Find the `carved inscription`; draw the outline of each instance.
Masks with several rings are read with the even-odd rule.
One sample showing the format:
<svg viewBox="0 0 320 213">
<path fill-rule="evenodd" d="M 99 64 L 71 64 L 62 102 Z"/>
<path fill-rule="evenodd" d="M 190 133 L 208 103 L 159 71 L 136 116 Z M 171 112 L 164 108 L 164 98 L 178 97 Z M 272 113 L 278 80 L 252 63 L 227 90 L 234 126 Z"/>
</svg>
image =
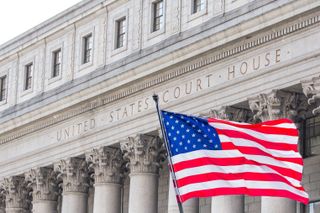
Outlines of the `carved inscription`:
<svg viewBox="0 0 320 213">
<path fill-rule="evenodd" d="M 238 62 L 225 68 L 225 69 L 217 72 L 214 70 L 208 74 L 197 77 L 191 80 L 180 83 L 175 86 L 166 88 L 158 92 L 160 104 L 164 105 L 190 95 L 200 92 L 205 89 L 212 88 L 227 81 L 246 75 L 250 73 L 259 71 L 264 68 L 266 68 L 281 62 L 282 58 L 282 49 L 275 49 L 275 50 L 264 53 Z M 152 99 L 152 91 L 148 96 L 141 97 L 124 105 L 119 104 L 119 107 L 113 107 L 95 118 L 88 119 L 60 129 L 56 132 L 57 142 L 66 141 L 86 133 L 91 130 L 95 129 L 97 127 L 109 125 L 137 115 L 141 113 L 154 108 L 154 103 Z"/>
<path fill-rule="evenodd" d="M 247 60 L 242 61 L 228 67 L 228 80 L 230 80 L 240 75 L 246 75 L 246 74 L 251 72 L 260 70 L 267 67 L 271 66 L 277 63 L 281 62 L 281 49 L 276 49 L 276 50 L 265 53 L 261 55 L 258 55 Z"/>
<path fill-rule="evenodd" d="M 57 140 L 58 142 L 68 140 L 75 137 L 79 136 L 95 128 L 96 126 L 96 120 L 94 119 L 88 119 L 77 123 L 62 129 L 59 129 L 57 132 Z"/>
</svg>

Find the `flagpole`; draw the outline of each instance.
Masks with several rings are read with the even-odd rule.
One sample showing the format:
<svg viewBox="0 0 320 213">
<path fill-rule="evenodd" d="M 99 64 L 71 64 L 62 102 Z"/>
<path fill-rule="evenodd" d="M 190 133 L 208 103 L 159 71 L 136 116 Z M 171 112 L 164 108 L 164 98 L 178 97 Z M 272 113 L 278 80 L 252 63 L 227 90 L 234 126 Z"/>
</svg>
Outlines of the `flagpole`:
<svg viewBox="0 0 320 213">
<path fill-rule="evenodd" d="M 153 99 L 155 102 L 157 111 L 161 129 L 164 141 L 165 146 L 168 154 L 168 158 L 170 170 L 170 174 L 171 174 L 174 185 L 175 192 L 178 197 L 180 197 L 179 192 L 176 186 L 177 186 L 175 173 L 174 173 L 172 160 L 171 158 L 171 154 L 170 150 L 168 146 L 169 143 L 168 143 L 166 131 L 163 124 L 162 116 L 160 112 L 159 103 L 159 98 L 157 94 L 155 94 L 153 95 Z M 179 208 L 179 212 L 182 213 L 184 213 L 183 209 L 182 204 L 178 198 L 177 199 L 177 203 Z"/>
</svg>

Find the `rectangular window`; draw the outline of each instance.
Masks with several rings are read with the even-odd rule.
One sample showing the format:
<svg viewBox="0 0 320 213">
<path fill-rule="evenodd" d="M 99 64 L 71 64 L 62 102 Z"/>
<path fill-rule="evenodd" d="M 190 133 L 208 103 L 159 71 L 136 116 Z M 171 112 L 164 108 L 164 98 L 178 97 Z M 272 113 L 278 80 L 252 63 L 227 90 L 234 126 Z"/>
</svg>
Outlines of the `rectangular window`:
<svg viewBox="0 0 320 213">
<path fill-rule="evenodd" d="M 61 55 L 61 49 L 59 49 L 55 51 L 52 54 L 52 58 L 53 62 L 52 67 L 52 75 L 51 77 L 53 78 L 59 76 L 61 71 L 61 64 L 62 60 Z"/>
<path fill-rule="evenodd" d="M 305 123 L 304 146 L 305 144 L 304 151 L 304 156 L 310 156 L 320 154 L 320 116 L 315 116 L 317 117 L 314 117 L 306 119 Z"/>
<path fill-rule="evenodd" d="M 28 90 L 31 89 L 32 82 L 33 68 L 33 63 L 31 63 L 25 66 L 25 75 L 24 90 Z"/>
<path fill-rule="evenodd" d="M 7 84 L 6 80 L 7 78 L 6 76 L 2 76 L 0 79 L 0 101 L 2 101 L 6 100 L 6 90 Z"/>
<path fill-rule="evenodd" d="M 320 201 L 310 201 L 310 202 L 306 207 L 305 205 L 304 211 L 302 211 L 300 212 L 307 213 L 316 213 L 320 212 Z"/>
<path fill-rule="evenodd" d="M 83 61 L 82 59 L 83 64 L 90 62 L 92 59 L 93 42 L 92 34 L 90 34 L 84 37 L 83 38 Z"/>
<path fill-rule="evenodd" d="M 157 1 L 153 3 L 153 32 L 157 31 L 163 28 L 164 22 L 164 15 L 163 0 L 159 1 Z"/>
<path fill-rule="evenodd" d="M 126 27 L 126 19 L 125 17 L 121 19 L 116 22 L 116 48 L 120 48 L 124 46 L 125 41 Z"/>
<path fill-rule="evenodd" d="M 192 9 L 193 7 L 192 13 L 194 14 L 201 11 L 205 9 L 205 0 L 191 0 L 193 1 L 193 5 Z"/>
</svg>

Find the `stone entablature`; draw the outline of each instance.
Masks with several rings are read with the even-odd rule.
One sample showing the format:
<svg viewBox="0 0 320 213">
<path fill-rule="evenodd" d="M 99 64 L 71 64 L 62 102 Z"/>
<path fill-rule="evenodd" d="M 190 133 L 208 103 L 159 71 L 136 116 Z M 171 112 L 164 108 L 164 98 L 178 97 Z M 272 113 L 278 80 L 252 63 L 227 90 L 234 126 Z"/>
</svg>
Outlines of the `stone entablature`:
<svg viewBox="0 0 320 213">
<path fill-rule="evenodd" d="M 224 60 L 241 53 L 271 42 L 286 35 L 299 31 L 316 24 L 320 21 L 319 15 L 309 17 L 304 20 L 292 23 L 284 27 L 279 27 L 278 31 L 272 31 L 272 33 L 264 33 L 258 36 L 252 38 L 248 41 L 239 45 L 235 45 L 229 49 L 219 53 L 214 53 L 177 68 L 155 76 L 145 80 L 140 83 L 125 89 L 121 89 L 114 93 L 102 95 L 70 109 L 65 110 L 50 117 L 29 125 L 13 132 L 4 134 L 0 138 L 0 144 L 8 142 L 57 123 L 61 122 L 97 108 L 104 106 L 109 105 L 122 100 L 130 95 L 140 92 L 186 74 L 190 74 L 197 70 L 212 66 Z M 195 93 L 200 92 L 204 89 L 212 88 L 220 84 L 240 78 L 254 72 L 258 72 L 262 70 L 270 68 L 281 62 L 303 54 L 303 52 L 299 53 L 292 47 L 289 48 L 285 46 L 272 51 L 268 51 L 257 58 L 253 57 L 246 60 L 241 60 L 233 65 L 232 64 L 218 73 L 214 75 L 210 73 L 196 79 L 192 82 L 187 82 L 179 87 L 175 87 L 159 92 L 161 104 L 167 104 L 167 103 Z M 126 105 L 121 109 L 115 108 L 108 112 L 108 123 L 118 122 L 127 117 L 132 117 L 139 113 L 150 109 L 153 103 L 150 97 L 142 97 L 138 101 Z M 85 133 L 89 130 L 97 127 L 97 121 L 93 119 L 84 120 L 81 126 L 88 126 L 76 132 L 79 135 Z M 248 62 L 253 66 L 252 61 L 256 60 L 260 61 L 262 57 L 268 57 L 268 65 L 265 64 L 257 69 L 248 70 Z M 61 129 L 56 134 L 57 141 L 62 141 L 66 139 L 63 134 L 66 129 Z M 246 70 L 244 70 L 245 65 L 242 64 L 246 64 Z M 215 81 L 218 77 L 219 81 Z M 117 115 L 121 112 L 121 116 Z M 74 128 L 72 126 L 67 128 Z"/>
<path fill-rule="evenodd" d="M 229 51 L 229 52 L 224 53 L 220 56 L 218 55 L 216 59 L 213 60 L 221 61 L 220 60 L 225 58 L 225 56 L 231 56 L 233 55 L 233 51 Z M 239 47 L 240 53 L 241 51 L 242 50 L 246 50 L 246 49 L 251 47 L 250 43 L 247 48 L 245 47 Z M 289 29 L 288 32 L 284 31 L 283 33 L 285 34 L 287 33 L 294 32 Z M 104 64 L 99 64 L 102 66 L 98 69 L 93 71 L 97 72 L 97 73 Z M 296 27 L 303 26 L 305 25 L 302 22 L 301 24 L 296 26 Z M 113 85 L 113 83 L 111 82 L 105 82 L 109 85 Z M 260 7 L 262 5 L 269 1 L 265 1 L 267 2 L 258 3 L 261 4 Z M 240 2 L 238 1 L 237 0 L 237 4 L 240 5 L 242 5 L 238 3 Z M 35 118 L 38 116 L 32 116 L 31 117 Z M 17 115 L 23 111 L 19 111 Z M 212 25 L 211 27 L 211 31 L 213 29 Z M 260 41 L 256 42 L 259 44 L 260 44 Z M 126 59 L 125 61 L 131 61 L 127 59 Z M 281 33 L 278 33 L 278 35 L 281 35 Z M 68 101 L 64 101 L 68 103 L 70 102 Z M 204 47 L 206 45 L 203 45 L 203 49 Z M 59 109 L 55 107 L 53 107 L 56 109 Z M 40 115 L 38 115 L 39 117 L 37 118 L 40 118 Z M 298 2 L 294 2 L 295 4 Z M 98 91 L 100 90 L 96 90 L 94 91 Z M 37 97 L 39 96 L 35 96 L 33 97 Z M 293 26 L 292 30 L 294 28 Z M 203 38 L 202 41 L 204 41 Z M 232 75 L 233 74 L 229 75 L 232 76 Z M 258 8 L 258 5 L 256 5 L 257 6 Z M 240 14 L 239 17 L 241 16 Z M 231 21 L 231 16 L 230 19 Z M 264 39 L 259 39 L 262 40 Z M 112 89 L 111 87 L 110 90 Z M 48 111 L 50 110 L 45 110 Z M 1 128 L 4 129 L 6 128 Z M 243 1 L 239 1 L 241 2 Z M 256 4 L 258 4 L 257 2 Z M 217 24 L 216 22 L 215 24 Z M 209 27 L 208 29 L 210 29 Z M 191 35 L 190 37 L 192 37 Z M 185 42 L 184 40 L 183 42 Z M 173 45 L 172 43 L 171 45 Z M 235 52 L 237 52 L 236 50 Z M 168 55 L 167 53 L 166 55 Z M 73 64 L 72 66 L 74 66 Z M 110 71 L 109 69 L 108 71 Z M 82 73 L 84 73 L 83 71 Z M 132 80 L 134 80 L 133 78 Z M 32 103 L 31 105 L 33 105 Z M 49 104 L 48 106 L 50 106 Z M 264 26 L 265 28 L 265 25 Z"/>
</svg>

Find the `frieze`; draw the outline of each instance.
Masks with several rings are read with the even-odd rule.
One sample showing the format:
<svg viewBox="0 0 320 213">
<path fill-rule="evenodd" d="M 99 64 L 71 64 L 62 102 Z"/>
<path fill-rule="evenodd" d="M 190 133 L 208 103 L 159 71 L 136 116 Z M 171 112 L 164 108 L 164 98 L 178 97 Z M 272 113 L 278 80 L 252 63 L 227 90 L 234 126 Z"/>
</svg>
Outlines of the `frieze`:
<svg viewBox="0 0 320 213">
<path fill-rule="evenodd" d="M 316 15 L 279 29 L 247 40 L 241 44 L 212 55 L 207 57 L 204 57 L 174 70 L 156 75 L 150 78 L 150 79 L 110 94 L 101 95 L 87 102 L 49 117 L 35 123 L 4 134 L 0 138 L 0 144 L 6 143 L 28 134 L 45 128 L 52 125 L 105 105 L 112 103 L 128 96 L 170 80 L 185 74 L 199 69 L 227 58 L 231 57 L 248 50 L 265 44 L 289 34 L 313 25 L 320 22 L 320 16 Z M 243 61 L 238 64 L 230 65 L 225 71 L 228 80 L 239 77 L 236 74 L 244 75 L 253 71 L 261 70 L 265 66 L 271 66 L 272 64 L 278 63 L 285 51 L 282 52 L 281 47 L 270 52 L 266 52 L 258 58 L 251 58 L 251 67 L 249 66 L 249 62 Z M 150 98 L 145 97 L 135 104 L 124 109 L 119 110 L 115 109 L 108 112 L 109 122 L 121 121 L 121 116 L 124 117 L 132 115 L 136 112 L 147 110 L 151 107 L 151 102 Z M 168 97 L 169 93 L 172 101 L 176 97 L 180 98 L 189 91 L 187 87 L 190 82 L 187 82 L 184 87 L 182 85 L 161 92 L 161 97 L 163 102 L 169 101 Z M 196 90 L 204 87 L 206 81 L 207 86 L 210 85 L 210 81 L 212 80 L 212 76 L 208 75 L 209 76 L 203 76 L 200 81 L 195 80 L 191 86 Z M 258 63 L 258 59 L 260 64 L 258 69 Z M 131 107 L 136 107 L 133 111 Z M 253 60 L 255 60 L 255 64 L 253 64 Z M 273 59 L 271 56 L 273 53 Z"/>
</svg>

